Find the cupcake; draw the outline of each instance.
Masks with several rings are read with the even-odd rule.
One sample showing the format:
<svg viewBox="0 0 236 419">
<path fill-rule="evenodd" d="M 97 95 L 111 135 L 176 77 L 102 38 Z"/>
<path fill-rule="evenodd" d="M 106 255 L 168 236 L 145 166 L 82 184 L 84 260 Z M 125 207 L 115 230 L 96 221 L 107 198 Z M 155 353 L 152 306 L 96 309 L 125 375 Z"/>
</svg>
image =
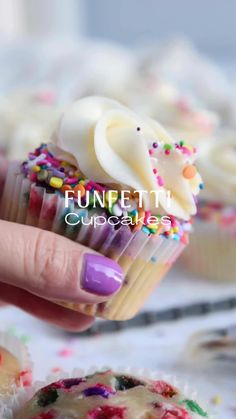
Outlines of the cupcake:
<svg viewBox="0 0 236 419">
<path fill-rule="evenodd" d="M 141 78 L 148 80 L 155 80 L 162 79 L 168 81 L 178 88 L 181 92 L 189 94 L 195 98 L 202 104 L 204 109 L 209 109 L 219 115 L 224 125 L 231 126 L 235 120 L 233 116 L 234 113 L 233 108 L 235 103 L 231 80 L 227 73 L 223 68 L 196 49 L 194 45 L 186 38 L 175 38 L 156 44 L 150 45 L 149 48 L 145 47 L 139 54 L 139 63 Z"/>
<path fill-rule="evenodd" d="M 31 385 L 32 367 L 26 347 L 15 337 L 4 333 L 0 333 L 0 408 L 3 397 L 7 396 L 15 392 L 17 387 L 23 387 Z"/>
<path fill-rule="evenodd" d="M 201 199 L 198 206 L 198 212 L 195 224 L 195 232 L 191 237 L 190 244 L 185 254 L 183 255 L 182 260 L 187 269 L 199 276 L 213 280 L 222 281 L 236 281 L 236 262 L 235 258 L 236 252 L 236 147 L 236 137 L 235 133 L 223 132 L 218 141 L 206 143 L 199 148 L 199 162 L 198 162 L 205 186 Z"/>
<path fill-rule="evenodd" d="M 55 123 L 59 115 L 59 108 L 56 102 L 56 96 L 54 91 L 50 89 L 43 88 L 35 90 L 18 90 L 6 97 L 0 98 L 0 150 L 11 159 L 23 159 L 30 150 L 38 145 L 42 141 L 46 141 L 51 132 L 55 127 Z"/>
<path fill-rule="evenodd" d="M 182 95 L 172 87 L 172 92 L 163 92 L 162 100 L 156 100 L 153 105 L 151 117 L 158 117 L 174 138 L 186 141 L 192 144 L 197 145 L 207 137 L 212 136 L 219 124 L 218 116 L 213 112 L 203 108 L 204 107 L 191 97 L 186 95 Z"/>
<path fill-rule="evenodd" d="M 153 419 L 166 419 L 177 418 L 182 419 L 201 418 L 205 418 L 209 417 L 206 411 L 194 400 L 187 397 L 173 385 L 161 379 L 157 380 L 117 373 L 109 370 L 83 377 L 64 379 L 51 384 L 39 390 L 34 396 L 19 412 L 15 414 L 14 419 L 60 419 L 64 418 L 71 419 L 75 418 L 88 419 L 136 419 L 140 418 Z"/>
<path fill-rule="evenodd" d="M 136 54 L 130 49 L 113 42 L 96 41 L 86 41 L 81 44 L 80 48 L 72 52 L 70 56 L 64 54 L 63 59 L 63 73 L 64 77 L 63 82 L 65 82 L 65 69 L 67 73 L 67 93 L 70 98 L 78 99 L 90 95 L 103 95 L 115 98 L 119 98 L 119 92 L 132 76 L 135 72 L 136 64 Z M 74 65 L 75 62 L 76 69 L 72 72 L 71 69 Z M 57 69 L 56 64 L 54 69 Z"/>
<path fill-rule="evenodd" d="M 219 118 L 216 113 L 208 110 L 198 101 L 189 95 L 183 94 L 172 84 L 157 77 L 152 79 L 143 79 L 132 82 L 127 87 L 123 96 L 127 95 L 127 102 L 135 109 L 143 112 L 152 118 L 156 119 L 162 123 L 168 130 L 175 139 L 187 141 L 192 144 L 197 145 L 199 141 L 203 140 L 207 137 L 212 136 L 219 124 Z"/>
<path fill-rule="evenodd" d="M 43 228 L 65 236 L 85 245 L 117 261 L 123 269 L 126 278 L 123 286 L 115 296 L 106 303 L 97 305 L 67 304 L 70 308 L 91 315 L 95 315 L 114 320 L 125 320 L 135 315 L 154 288 L 160 281 L 181 253 L 188 242 L 188 235 L 191 228 L 191 216 L 196 213 L 196 198 L 201 187 L 201 179 L 193 163 L 196 156 L 196 149 L 188 146 L 183 142 L 175 142 L 157 122 L 148 118 L 143 118 L 113 100 L 100 97 L 89 97 L 76 102 L 68 108 L 62 117 L 50 143 L 42 145 L 29 155 L 29 159 L 21 164 L 13 164 L 9 170 L 2 199 L 1 214 L 4 219 Z"/>
</svg>

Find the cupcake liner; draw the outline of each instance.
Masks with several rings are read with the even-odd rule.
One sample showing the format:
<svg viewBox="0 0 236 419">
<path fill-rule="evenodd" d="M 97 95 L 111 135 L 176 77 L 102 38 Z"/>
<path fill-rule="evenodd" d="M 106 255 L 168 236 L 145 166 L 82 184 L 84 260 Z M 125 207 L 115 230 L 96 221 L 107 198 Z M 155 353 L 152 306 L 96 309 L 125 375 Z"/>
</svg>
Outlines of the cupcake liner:
<svg viewBox="0 0 236 419">
<path fill-rule="evenodd" d="M 22 390 L 16 395 L 14 400 L 9 400 L 7 407 L 5 409 L 5 416 L 1 417 L 4 419 L 13 419 L 15 414 L 17 414 L 27 401 L 29 401 L 37 391 L 44 387 L 49 385 L 62 379 L 83 377 L 98 372 L 106 371 L 112 368 L 107 366 L 99 367 L 93 366 L 86 370 L 78 368 L 74 369 L 71 373 L 61 372 L 48 375 L 44 381 L 37 381 L 28 390 Z M 192 389 L 189 384 L 178 379 L 173 375 L 158 371 L 153 371 L 146 369 L 131 367 L 119 367 L 114 369 L 114 372 L 122 374 L 132 375 L 140 379 L 160 380 L 168 383 L 178 389 L 179 393 L 183 394 L 185 400 L 197 400 L 197 392 Z M 204 410 L 209 411 L 209 409 L 206 403 L 199 401 Z M 213 419 L 213 415 L 208 415 L 208 419 Z M 194 418 L 194 413 L 192 413 Z"/>
<path fill-rule="evenodd" d="M 194 233 L 191 237 L 189 245 L 181 258 L 184 267 L 189 271 L 204 278 L 217 281 L 236 281 L 235 259 L 236 251 L 236 236 L 231 229 L 220 225 L 213 221 L 208 221 L 196 220 L 195 224 Z"/>
<path fill-rule="evenodd" d="M 27 348 L 17 337 L 4 333 L 0 332 L 0 346 L 9 351 L 12 355 L 16 357 L 20 364 L 21 372 L 20 374 L 18 386 L 22 387 L 26 387 L 30 385 L 32 380 L 32 371 L 33 365 Z"/>
<path fill-rule="evenodd" d="M 34 386 L 30 386 L 32 387 L 23 388 L 19 388 L 15 389 L 14 393 L 9 396 L 5 397 L 4 400 L 0 400 L 0 415 L 1 419 L 14 419 L 14 415 L 20 410 L 29 399 L 33 397 L 34 393 Z"/>
<path fill-rule="evenodd" d="M 143 230 L 132 232 L 128 226 L 122 226 L 118 229 L 107 222 L 95 226 L 92 222 L 96 216 L 101 220 L 105 219 L 103 210 L 88 211 L 77 207 L 72 203 L 69 208 L 65 208 L 64 198 L 60 194 L 47 192 L 46 188 L 40 187 L 26 179 L 20 173 L 20 164 L 14 163 L 9 167 L 0 213 L 5 220 L 14 221 L 52 231 L 91 248 L 108 257 L 118 262 L 123 269 L 125 276 L 124 284 L 120 291 L 112 298 L 108 302 L 96 305 L 86 304 L 79 304 L 60 302 L 60 304 L 72 309 L 92 316 L 96 315 L 111 320 L 126 320 L 133 317 L 141 307 L 146 299 L 170 268 L 185 247 L 183 243 L 157 234 L 148 236 Z M 65 221 L 65 216 L 71 213 L 75 213 L 72 217 L 83 218 L 83 222 L 75 226 L 68 225 Z"/>
<path fill-rule="evenodd" d="M 20 364 L 20 368 L 21 370 L 17 382 L 9 387 L 8 393 L 0 394 L 0 418 L 6 418 L 11 417 L 11 408 L 9 412 L 9 406 L 15 406 L 19 405 L 17 400 L 26 400 L 25 396 L 31 387 L 32 381 L 32 371 L 33 367 L 27 347 L 16 337 L 8 334 L 0 332 L 0 346 L 9 351 L 12 355 L 16 357 Z"/>
</svg>

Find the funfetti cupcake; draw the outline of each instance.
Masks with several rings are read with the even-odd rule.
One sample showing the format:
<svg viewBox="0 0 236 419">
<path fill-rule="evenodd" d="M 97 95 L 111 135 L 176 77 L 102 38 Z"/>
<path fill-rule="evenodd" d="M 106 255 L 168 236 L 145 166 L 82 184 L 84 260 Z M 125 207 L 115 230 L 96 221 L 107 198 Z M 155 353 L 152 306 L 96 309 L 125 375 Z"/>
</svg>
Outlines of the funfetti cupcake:
<svg viewBox="0 0 236 419">
<path fill-rule="evenodd" d="M 77 418 L 84 419 L 169 419 L 175 418 L 184 419 L 192 419 L 209 418 L 208 414 L 205 409 L 198 404 L 194 399 L 190 398 L 180 390 L 173 385 L 166 381 L 157 377 L 153 379 L 127 374 L 118 373 L 108 370 L 109 371 L 98 372 L 88 376 L 63 379 L 53 383 L 39 390 L 30 401 L 25 404 L 19 412 L 14 415 L 14 419 L 60 419 L 64 418 L 69 419 L 73 419 Z"/>
<path fill-rule="evenodd" d="M 236 281 L 236 261 L 235 257 L 236 253 L 236 133 L 225 133 L 223 132 L 217 142 L 213 142 L 205 143 L 199 150 L 199 159 L 198 163 L 205 185 L 201 199 L 199 203 L 197 218 L 195 222 L 194 235 L 191 236 L 190 244 L 182 259 L 186 267 L 192 272 L 206 278 L 219 281 Z"/>
<path fill-rule="evenodd" d="M 176 143 L 158 123 L 148 118 L 142 117 L 115 101 L 101 97 L 89 97 L 76 102 L 68 108 L 60 120 L 52 142 L 42 145 L 29 155 L 28 160 L 10 169 L 8 175 L 3 196 L 1 213 L 4 219 L 38 227 L 56 232 L 85 245 L 117 261 L 121 266 L 126 276 L 124 286 L 110 301 L 99 305 L 66 304 L 71 308 L 90 315 L 97 315 L 108 319 L 123 320 L 130 318 L 136 314 L 149 295 L 173 264 L 187 244 L 189 231 L 191 227 L 191 216 L 196 213 L 196 197 L 201 187 L 201 179 L 193 163 L 196 156 L 196 150 L 182 142 Z"/>
</svg>

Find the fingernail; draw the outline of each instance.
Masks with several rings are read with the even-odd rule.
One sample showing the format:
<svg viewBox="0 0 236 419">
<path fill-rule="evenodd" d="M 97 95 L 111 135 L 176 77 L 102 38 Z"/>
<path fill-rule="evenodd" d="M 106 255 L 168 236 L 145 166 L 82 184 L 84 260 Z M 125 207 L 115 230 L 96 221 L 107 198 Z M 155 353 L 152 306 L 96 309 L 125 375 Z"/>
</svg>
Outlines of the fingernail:
<svg viewBox="0 0 236 419">
<path fill-rule="evenodd" d="M 81 286 L 87 292 L 101 296 L 108 296 L 114 294 L 121 286 L 124 279 L 122 270 L 118 264 L 114 261 L 106 257 L 100 255 L 92 254 L 85 254 L 84 259 L 84 264 L 82 273 Z"/>
</svg>

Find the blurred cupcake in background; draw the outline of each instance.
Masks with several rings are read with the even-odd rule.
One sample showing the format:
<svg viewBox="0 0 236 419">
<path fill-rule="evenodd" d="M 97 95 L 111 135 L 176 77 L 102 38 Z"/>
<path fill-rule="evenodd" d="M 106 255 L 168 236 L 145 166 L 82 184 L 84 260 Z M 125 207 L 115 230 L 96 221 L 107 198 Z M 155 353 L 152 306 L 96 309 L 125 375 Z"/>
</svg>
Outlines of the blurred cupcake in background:
<svg viewBox="0 0 236 419">
<path fill-rule="evenodd" d="M 76 71 L 71 72 L 67 81 L 67 101 L 73 101 L 79 98 L 94 95 L 100 95 L 113 98 L 119 100 L 123 87 L 127 85 L 128 81 L 132 79 L 136 73 L 137 63 L 137 58 L 135 53 L 130 49 L 113 42 L 97 41 L 96 40 L 83 42 L 77 54 L 74 52 L 68 65 L 67 59 L 67 66 L 71 69 L 74 65 L 74 60 L 79 54 L 80 58 Z"/>
<path fill-rule="evenodd" d="M 155 79 L 140 80 L 133 90 L 130 86 L 126 88 L 126 94 L 131 97 L 127 99 L 131 107 L 146 114 L 152 118 L 160 121 L 175 139 L 179 141 L 181 140 L 194 145 L 198 145 L 199 141 L 203 141 L 214 133 L 219 125 L 219 118 L 217 114 L 206 109 L 195 99 L 188 95 L 181 94 L 179 90 L 172 84 L 166 81 Z"/>
<path fill-rule="evenodd" d="M 219 124 L 219 118 L 216 113 L 210 111 L 199 98 L 197 100 L 195 94 L 181 89 L 177 82 L 168 80 L 168 75 L 164 72 L 160 71 L 156 68 L 148 67 L 148 60 L 145 65 L 146 58 L 142 57 L 139 53 L 107 43 L 91 43 L 88 50 L 83 51 L 79 63 L 79 69 L 75 76 L 70 75 L 70 82 L 67 86 L 67 100 L 76 99 L 91 95 L 100 95 L 110 97 L 135 110 L 157 120 L 164 125 L 176 140 L 182 140 L 187 142 L 194 143 L 203 138 L 211 136 Z M 68 59 L 65 63 L 68 67 Z"/>
<path fill-rule="evenodd" d="M 198 103 L 200 103 L 202 109 L 208 109 L 220 116 L 221 123 L 227 126 L 235 126 L 235 99 L 236 93 L 232 81 L 227 75 L 222 66 L 212 60 L 205 54 L 197 50 L 195 46 L 189 39 L 182 37 L 174 37 L 159 43 L 150 44 L 139 51 L 139 70 L 141 77 L 149 80 L 162 79 L 167 81 L 172 84 L 185 96 L 194 97 Z"/>
<path fill-rule="evenodd" d="M 93 316 L 97 315 L 108 319 L 125 320 L 134 316 L 142 306 L 146 299 L 175 262 L 187 244 L 193 216 L 196 212 L 196 200 L 201 187 L 201 178 L 194 164 L 196 157 L 196 151 L 194 147 L 173 140 L 160 124 L 149 118 L 142 117 L 115 101 L 101 97 L 87 97 L 69 106 L 59 122 L 51 143 L 42 145 L 30 153 L 28 159 L 22 163 L 10 166 L 2 199 L 1 215 L 3 219 L 35 226 L 56 232 L 85 245 L 117 261 L 121 266 L 126 278 L 122 287 L 115 296 L 105 303 L 96 305 L 66 304 L 71 308 Z M 69 202 L 65 207 L 65 198 L 66 194 L 71 194 Z M 143 195 L 139 195 L 139 191 L 143 191 Z M 94 223 L 99 219 L 99 225 Z"/>
<path fill-rule="evenodd" d="M 203 178 L 205 185 L 198 207 L 198 212 L 195 223 L 194 233 L 191 237 L 190 244 L 182 258 L 182 260 L 187 268 L 193 273 L 206 278 L 219 281 L 236 281 L 236 172 L 236 132 L 222 132 L 216 142 L 207 142 L 200 147 L 198 166 Z"/>
<path fill-rule="evenodd" d="M 57 104 L 56 95 L 54 91 L 48 88 L 40 88 L 33 90 L 27 89 L 23 90 L 19 90 L 7 96 L 0 99 L 0 150 L 10 159 L 22 159 L 33 148 L 37 146 L 40 141 L 45 141 L 51 134 L 55 126 L 58 117 L 60 113 L 59 107 Z"/>
</svg>

